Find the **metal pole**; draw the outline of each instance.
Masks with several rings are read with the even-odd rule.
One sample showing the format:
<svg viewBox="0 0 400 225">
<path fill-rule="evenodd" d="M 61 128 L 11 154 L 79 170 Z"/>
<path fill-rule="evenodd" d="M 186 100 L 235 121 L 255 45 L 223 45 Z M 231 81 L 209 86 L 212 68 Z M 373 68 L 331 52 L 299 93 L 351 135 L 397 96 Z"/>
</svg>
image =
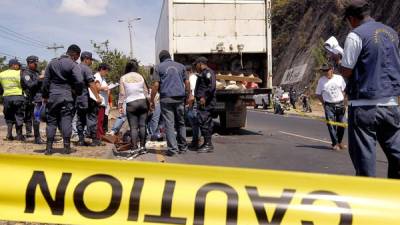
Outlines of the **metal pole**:
<svg viewBox="0 0 400 225">
<path fill-rule="evenodd" d="M 266 0 L 266 24 L 267 52 L 267 88 L 272 89 L 272 78 L 273 74 L 272 65 L 273 67 L 272 61 L 273 57 L 272 59 L 272 5 L 271 0 Z"/>
<path fill-rule="evenodd" d="M 133 50 L 132 35 L 132 26 L 131 21 L 128 21 L 129 36 L 130 38 L 130 58 L 133 59 Z"/>
<path fill-rule="evenodd" d="M 56 42 L 55 44 L 54 42 L 53 46 L 48 46 L 47 49 L 50 50 L 54 50 L 54 54 L 56 59 L 58 55 L 57 54 L 57 50 L 65 47 L 62 45 L 57 46 Z"/>
</svg>

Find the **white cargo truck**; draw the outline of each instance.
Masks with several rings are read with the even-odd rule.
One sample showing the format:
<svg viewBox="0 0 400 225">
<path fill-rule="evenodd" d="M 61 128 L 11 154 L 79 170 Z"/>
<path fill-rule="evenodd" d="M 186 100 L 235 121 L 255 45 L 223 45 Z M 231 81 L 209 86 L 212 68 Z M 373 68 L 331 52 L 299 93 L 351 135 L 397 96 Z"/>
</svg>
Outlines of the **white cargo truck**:
<svg viewBox="0 0 400 225">
<path fill-rule="evenodd" d="M 271 73 L 267 61 L 267 49 L 268 43 L 267 34 L 268 14 L 265 0 L 164 0 L 157 30 L 155 44 L 157 61 L 159 52 L 163 50 L 168 50 L 176 61 L 189 66 L 198 56 L 206 56 L 209 60 L 208 66 L 222 75 L 229 74 L 247 76 L 251 75 L 260 77 L 264 85 L 270 80 Z M 249 101 L 253 101 L 253 95 L 270 93 L 270 89 L 249 89 L 245 90 L 217 90 L 217 111 L 222 127 L 228 129 L 245 127 L 247 107 Z"/>
</svg>

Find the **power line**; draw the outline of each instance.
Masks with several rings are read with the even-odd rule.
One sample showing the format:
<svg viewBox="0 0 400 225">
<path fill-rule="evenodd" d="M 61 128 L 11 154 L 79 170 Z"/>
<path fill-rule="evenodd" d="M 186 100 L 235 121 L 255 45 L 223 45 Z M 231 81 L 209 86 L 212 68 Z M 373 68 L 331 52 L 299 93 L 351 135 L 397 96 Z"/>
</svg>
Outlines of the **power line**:
<svg viewBox="0 0 400 225">
<path fill-rule="evenodd" d="M 41 45 L 47 46 L 49 44 L 45 42 L 39 40 L 23 34 L 17 32 L 9 28 L 2 25 L 0 25 L 0 29 L 5 30 L 10 33 L 15 34 L 13 35 L 19 36 L 25 39 L 27 39 L 31 41 L 35 42 Z"/>
<path fill-rule="evenodd" d="M 5 36 L 20 40 L 28 43 L 36 45 L 42 47 L 46 47 L 45 45 L 29 40 L 31 39 L 21 37 L 13 34 L 14 33 L 9 32 L 5 30 L 2 30 L 0 26 L 0 31 L 3 36 Z"/>
<path fill-rule="evenodd" d="M 46 47 L 45 46 L 41 46 L 36 44 L 27 42 L 22 40 L 17 39 L 7 36 L 4 35 L 0 33 L 0 37 L 2 37 L 9 40 L 23 44 L 34 47 L 42 49 Z"/>
<path fill-rule="evenodd" d="M 62 49 L 65 47 L 62 45 L 58 45 L 55 43 L 54 42 L 53 46 L 48 46 L 47 49 L 50 50 L 54 50 L 55 57 L 57 57 L 57 51 L 58 49 Z"/>
</svg>

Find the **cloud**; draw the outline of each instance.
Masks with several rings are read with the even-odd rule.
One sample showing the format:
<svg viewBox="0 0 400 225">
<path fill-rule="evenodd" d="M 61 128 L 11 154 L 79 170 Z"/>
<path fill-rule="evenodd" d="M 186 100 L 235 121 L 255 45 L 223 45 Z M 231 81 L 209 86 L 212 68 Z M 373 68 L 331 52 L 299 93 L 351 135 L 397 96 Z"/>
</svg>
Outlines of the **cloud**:
<svg viewBox="0 0 400 225">
<path fill-rule="evenodd" d="M 81 16 L 93 17 L 102 15 L 106 13 L 106 7 L 108 6 L 109 0 L 62 0 L 62 2 L 59 8 L 58 7 L 58 12 L 63 13 L 70 13 L 75 14 Z"/>
</svg>

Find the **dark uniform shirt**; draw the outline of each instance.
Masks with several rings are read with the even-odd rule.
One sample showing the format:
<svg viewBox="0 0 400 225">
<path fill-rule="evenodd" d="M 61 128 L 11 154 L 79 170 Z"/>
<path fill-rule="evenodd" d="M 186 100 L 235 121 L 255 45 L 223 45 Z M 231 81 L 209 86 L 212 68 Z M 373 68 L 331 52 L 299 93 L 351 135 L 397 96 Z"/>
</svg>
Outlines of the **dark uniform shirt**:
<svg viewBox="0 0 400 225">
<path fill-rule="evenodd" d="M 197 75 L 198 77 L 196 84 L 195 92 L 195 96 L 197 100 L 203 97 L 206 99 L 206 107 L 214 107 L 216 103 L 216 94 L 215 96 L 216 90 L 216 76 L 213 70 L 206 68 L 201 73 Z"/>
<path fill-rule="evenodd" d="M 155 67 L 153 76 L 153 80 L 160 83 L 160 102 L 167 103 L 178 103 L 184 101 L 186 96 L 185 87 L 185 82 L 187 78 L 185 70 L 185 66 L 170 59 L 167 59 Z"/>
<path fill-rule="evenodd" d="M 39 72 L 34 70 L 28 69 L 27 69 L 22 72 L 21 79 L 21 86 L 22 86 L 27 97 L 28 101 L 37 103 L 42 102 L 42 95 L 41 93 L 42 81 L 39 80 Z"/>
<path fill-rule="evenodd" d="M 49 102 L 63 102 L 65 101 L 70 102 L 74 102 L 73 90 L 75 95 L 76 96 L 81 95 L 84 86 L 83 81 L 83 77 L 79 65 L 75 62 L 68 56 L 61 56 L 60 58 L 54 59 L 50 62 L 46 69 L 45 76 L 43 83 L 42 94 L 43 98 L 49 99 Z"/>
<path fill-rule="evenodd" d="M 83 78 L 84 86 L 81 95 L 77 96 L 76 102 L 78 107 L 83 109 L 88 108 L 89 94 L 88 87 L 89 89 L 89 84 L 95 81 L 95 79 L 93 75 L 93 73 L 90 67 L 85 64 L 81 63 L 82 64 L 79 64 Z"/>
</svg>

